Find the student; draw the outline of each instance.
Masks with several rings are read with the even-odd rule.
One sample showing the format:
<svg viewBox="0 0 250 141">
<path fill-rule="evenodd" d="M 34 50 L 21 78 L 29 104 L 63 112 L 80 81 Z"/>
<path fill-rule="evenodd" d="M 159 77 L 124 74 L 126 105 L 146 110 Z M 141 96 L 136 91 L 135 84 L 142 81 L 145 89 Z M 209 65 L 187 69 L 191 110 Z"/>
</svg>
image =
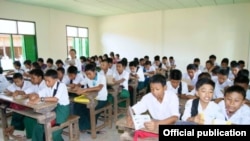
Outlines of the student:
<svg viewBox="0 0 250 141">
<path fill-rule="evenodd" d="M 230 67 L 229 76 L 228 76 L 231 81 L 234 81 L 234 79 L 237 75 L 240 70 L 240 68 L 239 64 L 235 61 L 235 62 L 230 63 Z"/>
<path fill-rule="evenodd" d="M 237 74 L 237 76 L 245 76 L 249 78 L 249 70 L 247 69 L 243 69 L 239 70 L 239 72 Z"/>
<path fill-rule="evenodd" d="M 112 58 L 107 58 L 107 60 L 109 67 L 112 71 L 112 72 L 116 72 L 116 64 L 113 64 L 113 62 Z"/>
<path fill-rule="evenodd" d="M 198 70 L 201 72 L 203 72 L 204 68 L 200 63 L 200 59 L 199 58 L 195 58 L 193 61 L 193 64 L 197 65 Z"/>
<path fill-rule="evenodd" d="M 176 68 L 176 64 L 175 60 L 173 56 L 170 56 L 169 59 L 169 61 L 171 69 L 175 69 Z"/>
<path fill-rule="evenodd" d="M 66 121 L 69 115 L 70 110 L 69 105 L 69 99 L 68 92 L 67 88 L 65 84 L 58 81 L 58 78 L 56 70 L 51 69 L 46 72 L 44 76 L 45 82 L 47 87 L 41 90 L 37 93 L 33 94 L 29 97 L 29 104 L 36 104 L 39 102 L 56 102 L 58 103 L 55 109 L 56 117 L 55 121 L 56 125 L 61 124 L 62 123 Z M 33 141 L 43 141 L 44 139 L 44 128 L 42 124 L 37 123 L 34 127 L 33 131 L 32 140 Z M 63 141 L 62 135 L 61 135 L 63 130 L 61 128 L 60 130 L 54 131 L 52 134 L 53 141 Z M 54 126 L 56 126 L 55 125 L 51 125 Z"/>
<path fill-rule="evenodd" d="M 45 70 L 47 66 L 44 62 L 44 59 L 43 58 L 39 58 L 38 57 L 37 62 L 42 70 L 44 71 Z"/>
<path fill-rule="evenodd" d="M 96 66 L 92 64 L 87 64 L 85 67 L 86 80 L 87 82 L 88 88 L 86 88 L 82 89 L 78 87 L 79 88 L 74 89 L 75 91 L 78 95 L 82 95 L 87 94 L 91 92 L 97 92 L 98 94 L 96 98 L 98 104 L 97 105 L 95 108 L 96 110 L 101 108 L 105 106 L 107 103 L 107 96 L 108 96 L 106 79 L 104 75 L 101 74 L 96 71 Z M 83 131 L 89 130 L 91 129 L 90 118 L 90 112 L 86 105 L 82 104 L 75 103 L 74 106 L 74 110 L 75 114 L 80 116 L 79 123 L 79 125 L 80 131 L 85 132 Z M 97 115 L 96 118 L 97 121 L 99 115 Z"/>
<path fill-rule="evenodd" d="M 31 63 L 32 63 L 31 60 L 25 60 L 23 64 L 24 64 L 25 68 L 24 71 L 23 76 L 29 77 L 29 70 L 30 72 L 32 68 Z"/>
<path fill-rule="evenodd" d="M 196 83 L 198 78 L 198 75 L 201 73 L 197 71 L 197 66 L 193 64 L 189 64 L 189 66 L 188 64 L 186 68 L 187 72 L 185 73 L 184 74 L 182 80 L 186 82 L 187 82 L 188 86 L 188 90 L 191 91 L 193 90 L 191 89 L 194 89 Z"/>
<path fill-rule="evenodd" d="M 196 95 L 200 98 L 195 99 L 191 99 L 187 101 L 185 105 L 185 109 L 183 115 L 181 119 L 184 121 L 185 121 L 198 124 L 212 124 L 214 119 L 217 119 L 224 120 L 224 117 L 220 108 L 215 102 L 211 101 L 213 97 L 215 84 L 211 79 L 203 78 L 202 78 L 198 80 L 196 84 Z"/>
<path fill-rule="evenodd" d="M 52 58 L 48 58 L 46 62 L 47 64 L 47 66 L 44 71 L 45 72 L 50 69 L 56 70 L 56 65 L 55 67 L 54 62 Z"/>
<path fill-rule="evenodd" d="M 226 69 L 228 72 L 228 74 L 230 70 L 229 63 L 229 59 L 227 58 L 223 58 L 221 61 L 221 69 Z"/>
<path fill-rule="evenodd" d="M 57 72 L 59 81 L 66 84 L 67 82 L 67 75 L 65 75 L 65 69 L 63 67 L 59 67 L 58 69 L 57 67 Z"/>
<path fill-rule="evenodd" d="M 177 94 L 179 98 L 187 98 L 186 95 L 188 92 L 188 86 L 186 82 L 182 81 L 182 75 L 181 71 L 177 69 L 174 69 L 170 71 L 170 79 L 171 80 L 167 81 L 167 89 L 172 91 L 176 94 Z"/>
<path fill-rule="evenodd" d="M 123 63 L 124 62 L 120 61 L 116 64 L 117 71 L 113 74 L 113 81 L 115 84 L 119 84 L 123 89 L 128 91 L 128 84 L 129 78 L 129 74 L 128 72 L 123 69 L 125 69 L 123 65 Z"/>
<path fill-rule="evenodd" d="M 73 88 L 78 86 L 82 87 L 80 86 L 84 86 L 85 80 L 82 73 L 78 73 L 77 67 L 73 66 L 69 66 L 71 67 L 68 67 L 66 80 L 65 83 L 68 87 Z"/>
<path fill-rule="evenodd" d="M 243 60 L 239 60 L 238 63 L 240 67 L 240 69 L 244 69 L 245 67 L 245 61 Z"/>
<path fill-rule="evenodd" d="M 18 73 L 23 74 L 24 72 L 24 70 L 22 69 L 20 61 L 14 61 L 13 66 L 14 66 L 14 70 L 11 70 L 7 72 L 7 75 L 12 75 L 16 73 Z"/>
<path fill-rule="evenodd" d="M 23 75 L 20 73 L 15 73 L 13 76 L 13 84 L 9 85 L 6 90 L 5 93 L 14 97 L 12 98 L 18 97 L 16 96 L 20 95 L 23 97 L 27 96 L 25 95 L 34 92 L 34 90 L 33 86 L 30 81 L 26 81 L 23 79 Z M 23 130 L 25 129 L 24 120 L 24 116 L 15 112 L 12 115 L 10 126 L 5 130 L 7 135 L 13 134 L 14 130 Z M 25 108 L 25 107 L 11 103 L 10 107 L 17 110 L 24 110 Z"/>
<path fill-rule="evenodd" d="M 152 120 L 144 123 L 146 129 L 149 130 L 157 130 L 159 125 L 168 125 L 173 124 L 178 120 L 179 114 L 179 101 L 177 95 L 175 94 L 171 91 L 166 91 L 167 87 L 166 86 L 166 79 L 163 75 L 157 74 L 150 78 L 150 88 L 151 92 L 142 97 L 142 99 L 133 106 L 132 107 L 133 113 L 136 114 L 141 114 L 147 111 L 148 111 L 152 118 Z M 130 114 L 128 114 L 127 121 L 128 125 L 132 125 L 132 120 Z"/>
<path fill-rule="evenodd" d="M 87 63 L 86 64 L 87 58 L 84 56 L 80 56 L 81 66 L 82 73 L 83 72 L 85 72 L 85 67 Z"/>
<path fill-rule="evenodd" d="M 66 58 L 68 59 L 65 61 L 66 68 L 68 68 L 70 66 L 75 66 L 77 68 L 77 72 L 82 72 L 82 68 L 80 58 L 79 60 L 76 56 L 76 50 L 75 49 L 71 49 L 69 52 L 70 58 Z"/>
<path fill-rule="evenodd" d="M 39 62 L 33 62 L 31 65 L 31 70 L 34 69 L 41 69 L 42 70 L 39 64 L 37 63 Z"/>
<path fill-rule="evenodd" d="M 212 74 L 212 71 L 214 67 L 215 67 L 213 62 L 211 60 L 207 60 L 205 66 L 204 70 L 203 71 L 203 72 L 207 72 L 211 74 Z"/>
<path fill-rule="evenodd" d="M 244 88 L 246 92 L 245 103 L 246 104 L 250 106 L 250 95 L 249 82 L 249 78 L 245 76 L 237 76 L 234 81 L 234 85 L 238 85 Z"/>
<path fill-rule="evenodd" d="M 240 86 L 236 85 L 235 85 L 226 89 L 225 93 L 225 97 L 224 100 L 219 103 L 219 105 L 222 109 L 225 119 L 226 120 L 228 124 L 242 124 L 249 125 L 250 123 L 250 109 L 247 105 L 243 104 L 245 103 L 246 92 L 244 88 Z"/>
<path fill-rule="evenodd" d="M 102 60 L 101 65 L 101 69 L 100 73 L 103 75 L 108 76 L 112 76 L 113 74 L 112 68 L 111 70 L 109 67 L 109 65 L 108 60 L 104 59 L 106 60 Z"/>
<path fill-rule="evenodd" d="M 2 67 L 0 67 L 0 92 L 3 92 L 7 87 L 8 86 L 11 84 L 9 82 L 4 75 L 3 74 L 2 75 L 3 71 Z"/>
<path fill-rule="evenodd" d="M 224 98 L 224 92 L 227 87 L 228 89 L 228 87 L 233 85 L 233 83 L 230 79 L 229 81 L 228 75 L 228 71 L 225 69 L 220 69 L 219 73 L 218 74 L 218 78 L 213 80 L 215 83 L 215 89 L 213 97 L 213 100 L 217 103 Z"/>
<path fill-rule="evenodd" d="M 211 60 L 213 65 L 215 66 L 219 66 L 216 61 L 217 57 L 213 54 L 209 56 L 209 60 Z"/>
</svg>

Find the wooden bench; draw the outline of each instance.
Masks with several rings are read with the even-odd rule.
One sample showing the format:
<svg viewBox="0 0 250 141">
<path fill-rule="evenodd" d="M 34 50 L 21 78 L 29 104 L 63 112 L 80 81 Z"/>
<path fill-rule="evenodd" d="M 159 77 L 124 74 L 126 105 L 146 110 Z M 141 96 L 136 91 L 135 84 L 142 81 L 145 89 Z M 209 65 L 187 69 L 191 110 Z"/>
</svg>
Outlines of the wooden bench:
<svg viewBox="0 0 250 141">
<path fill-rule="evenodd" d="M 52 127 L 51 132 L 61 129 L 69 128 L 68 129 L 68 131 L 63 131 L 63 134 L 67 136 L 69 136 L 69 141 L 79 141 L 80 139 L 79 133 L 80 135 L 79 127 L 79 123 L 78 125 L 79 119 L 81 117 L 74 115 L 70 115 L 67 120 L 68 121 L 63 122 L 65 123 L 60 124 L 60 126 L 56 126 Z"/>
</svg>

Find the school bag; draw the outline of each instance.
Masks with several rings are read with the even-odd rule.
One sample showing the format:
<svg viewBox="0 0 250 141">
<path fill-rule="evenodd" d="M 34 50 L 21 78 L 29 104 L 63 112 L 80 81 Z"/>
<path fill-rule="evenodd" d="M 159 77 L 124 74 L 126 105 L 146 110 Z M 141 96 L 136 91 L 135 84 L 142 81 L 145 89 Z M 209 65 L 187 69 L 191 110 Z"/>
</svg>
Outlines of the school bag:
<svg viewBox="0 0 250 141">
<path fill-rule="evenodd" d="M 191 113 L 191 117 L 196 116 L 198 114 L 198 110 L 199 98 L 197 98 L 192 101 Z"/>
</svg>

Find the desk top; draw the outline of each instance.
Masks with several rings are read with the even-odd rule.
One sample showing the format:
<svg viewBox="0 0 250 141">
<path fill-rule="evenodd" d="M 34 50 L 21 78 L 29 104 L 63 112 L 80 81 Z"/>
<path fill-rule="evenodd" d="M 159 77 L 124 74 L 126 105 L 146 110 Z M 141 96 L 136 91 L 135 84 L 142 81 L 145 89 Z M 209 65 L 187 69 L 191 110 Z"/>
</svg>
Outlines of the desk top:
<svg viewBox="0 0 250 141">
<path fill-rule="evenodd" d="M 45 102 L 41 103 L 43 102 L 33 105 L 31 105 L 27 104 L 28 100 L 27 98 L 21 99 L 15 99 L 11 96 L 7 95 L 3 93 L 1 93 L 0 96 L 0 100 L 4 100 L 3 101 L 15 103 L 23 106 L 27 106 L 26 107 L 34 109 L 34 111 L 38 112 L 39 111 L 43 109 L 50 108 L 50 109 L 54 109 L 57 105 L 57 103 L 55 102 Z"/>
<path fill-rule="evenodd" d="M 127 122 L 126 117 L 127 116 L 123 117 L 117 120 L 119 121 L 116 122 L 116 126 L 123 128 L 128 128 L 132 130 L 135 128 L 133 127 L 128 125 Z M 147 132 L 149 132 L 158 134 L 158 129 L 154 131 L 148 130 L 144 128 L 141 128 L 143 129 L 139 129 Z"/>
</svg>

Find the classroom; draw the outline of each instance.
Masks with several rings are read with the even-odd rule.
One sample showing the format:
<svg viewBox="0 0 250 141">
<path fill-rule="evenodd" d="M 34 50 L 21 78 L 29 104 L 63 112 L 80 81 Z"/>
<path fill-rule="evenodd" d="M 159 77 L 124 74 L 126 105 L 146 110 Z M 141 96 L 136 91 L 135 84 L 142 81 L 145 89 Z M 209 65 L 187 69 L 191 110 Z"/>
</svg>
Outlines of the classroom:
<svg viewBox="0 0 250 141">
<path fill-rule="evenodd" d="M 32 75 L 41 77 L 45 88 L 47 83 L 47 79 L 54 78 L 53 72 L 46 73 L 49 69 L 47 63 L 53 64 L 51 70 L 62 71 L 65 75 L 59 83 L 67 82 L 66 86 L 68 93 L 91 93 L 95 90 L 99 91 L 96 98 L 87 97 L 90 102 L 98 101 L 97 107 L 101 105 L 103 97 L 99 93 L 108 93 L 105 100 L 111 95 L 115 97 L 111 106 L 112 119 L 112 129 L 106 121 L 111 119 L 106 113 L 110 113 L 108 104 L 101 108 L 104 112 L 105 127 L 99 130 L 91 129 L 83 133 L 79 131 L 79 140 L 115 140 L 122 140 L 122 135 L 126 132 L 117 128 L 117 114 L 114 110 L 114 101 L 120 100 L 116 93 L 120 94 L 122 88 L 130 93 L 129 98 L 125 98 L 126 105 L 123 113 L 127 114 L 129 102 L 133 113 L 145 113 L 135 109 L 140 106 L 133 105 L 141 101 L 135 97 L 130 96 L 138 94 L 142 100 L 147 93 L 152 93 L 151 82 L 155 75 L 161 72 L 166 78 L 166 90 L 173 90 L 178 94 L 178 103 L 182 108 L 180 116 L 185 120 L 189 121 L 190 115 L 183 111 L 191 99 L 197 98 L 198 89 L 195 84 L 199 80 L 198 76 L 203 72 L 209 72 L 214 83 L 214 94 L 211 99 L 217 104 L 224 100 L 224 94 L 234 92 L 234 86 L 238 83 L 248 82 L 245 91 L 246 105 L 250 105 L 250 89 L 249 85 L 250 55 L 250 0 L 55 0 L 51 1 L 37 0 L 0 0 L 0 59 L 1 75 L 5 75 L 11 86 L 15 83 L 14 78 L 21 78 L 15 73 L 21 73 L 23 81 L 31 81 L 34 86 Z M 89 104 L 76 104 L 56 98 L 53 93 L 53 99 L 64 104 L 68 103 L 71 110 L 85 105 L 85 109 L 96 111 L 95 107 L 87 108 Z M 112 78 L 108 78 L 101 65 L 110 62 L 110 57 L 112 68 Z M 31 94 L 27 99 L 38 98 L 44 102 L 46 98 L 39 96 L 41 91 L 28 89 Z M 248 72 L 247 77 L 242 78 L 232 72 L 234 68 Z M 35 66 L 34 61 L 39 64 L 44 73 L 40 76 L 39 71 L 29 74 Z M 143 72 L 143 88 L 139 89 L 140 82 L 137 78 L 139 78 L 138 70 Z M 217 76 L 226 74 L 228 78 L 225 83 L 221 84 Z M 6 141 L 7 137 L 4 133 L 1 121 L 0 140 Z M 25 64 L 27 60 L 31 61 L 31 68 L 26 72 Z M 71 77 L 78 77 L 81 73 L 79 80 L 74 79 L 75 86 L 72 86 Z M 19 61 L 23 72 L 15 71 Z M 170 86 L 172 79 L 178 83 L 176 87 Z M 107 82 L 102 84 L 102 76 L 98 74 L 103 73 Z M 59 60 L 62 61 L 63 71 L 58 66 Z M 0 93 L 6 93 L 6 87 L 0 89 Z M 14 131 L 23 136 L 25 131 Z M 211 71 L 207 67 L 208 62 L 212 64 Z M 98 117 L 99 114 L 89 114 L 90 117 Z M 64 140 L 68 140 L 68 135 L 62 134 Z M 81 123 L 82 113 L 79 113 L 79 124 Z M 54 135 L 46 135 L 46 141 Z M 129 79 L 118 80 L 126 75 Z M 194 79 L 189 78 L 190 74 L 189 69 L 193 75 Z M 136 82 L 130 80 L 136 75 Z M 118 84 L 119 88 L 107 81 Z M 73 59 L 72 64 L 72 53 L 78 62 Z M 42 61 L 45 68 L 38 63 Z M 222 123 L 219 119 L 213 122 Z M 195 64 L 195 58 L 200 64 Z M 180 94 L 178 87 L 182 87 Z M 7 120 L 11 122 L 11 115 Z M 183 92 L 186 86 L 188 91 Z M 165 58 L 167 63 L 162 63 Z M 68 115 L 73 115 L 72 110 Z M 215 60 L 211 61 L 211 55 Z M 145 66 L 149 65 L 149 71 Z M 216 71 L 216 79 L 213 71 Z M 185 99 L 184 103 L 179 99 Z M 119 73 L 120 64 L 122 68 Z M 112 87 L 111 92 L 108 87 Z M 244 67 L 239 66 L 243 63 Z M 83 127 L 79 126 L 81 131 Z M 227 71 L 223 71 L 226 67 Z"/>
</svg>

